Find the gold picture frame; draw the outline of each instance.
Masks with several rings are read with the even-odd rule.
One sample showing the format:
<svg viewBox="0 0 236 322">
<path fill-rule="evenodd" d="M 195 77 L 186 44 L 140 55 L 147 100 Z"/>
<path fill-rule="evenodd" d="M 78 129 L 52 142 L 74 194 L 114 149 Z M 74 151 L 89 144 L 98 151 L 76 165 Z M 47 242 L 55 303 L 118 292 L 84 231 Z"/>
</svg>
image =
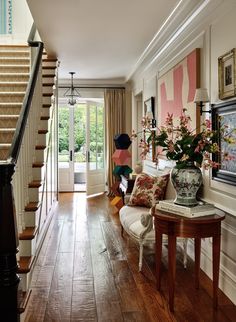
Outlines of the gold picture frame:
<svg viewBox="0 0 236 322">
<path fill-rule="evenodd" d="M 218 58 L 218 70 L 219 92 L 219 98 L 222 100 L 230 98 L 236 96 L 236 69 L 235 62 L 236 52 L 236 48 L 233 48 L 233 49 Z"/>
</svg>

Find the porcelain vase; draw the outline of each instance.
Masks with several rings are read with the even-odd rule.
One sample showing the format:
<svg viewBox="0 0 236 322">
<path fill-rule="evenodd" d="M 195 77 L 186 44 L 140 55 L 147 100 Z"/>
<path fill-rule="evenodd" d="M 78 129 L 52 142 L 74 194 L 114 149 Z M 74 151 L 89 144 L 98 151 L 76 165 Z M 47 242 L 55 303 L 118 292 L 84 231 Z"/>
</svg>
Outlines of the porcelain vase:
<svg viewBox="0 0 236 322">
<path fill-rule="evenodd" d="M 197 167 L 195 166 L 193 162 L 188 162 L 184 168 L 178 166 L 178 165 L 173 168 L 171 172 L 171 181 L 175 189 L 176 193 L 176 197 L 174 201 L 174 203 L 185 206 L 194 206 L 198 204 L 196 197 L 197 192 L 199 189 L 202 183 L 202 174 L 201 170 Z"/>
</svg>

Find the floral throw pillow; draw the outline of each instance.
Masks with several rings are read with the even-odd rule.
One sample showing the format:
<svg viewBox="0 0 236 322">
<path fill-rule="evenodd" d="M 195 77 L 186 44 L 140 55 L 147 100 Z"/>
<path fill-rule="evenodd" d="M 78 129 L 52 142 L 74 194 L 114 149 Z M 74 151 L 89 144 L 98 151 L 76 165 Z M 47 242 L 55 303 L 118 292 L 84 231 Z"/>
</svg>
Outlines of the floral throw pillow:
<svg viewBox="0 0 236 322">
<path fill-rule="evenodd" d="M 133 190 L 130 199 L 128 206 L 141 206 L 150 208 L 151 207 L 155 205 L 160 200 L 162 200 L 165 194 L 169 176 L 169 174 L 157 177 L 154 177 L 144 173 L 142 173 L 136 177 L 136 179 Z"/>
</svg>

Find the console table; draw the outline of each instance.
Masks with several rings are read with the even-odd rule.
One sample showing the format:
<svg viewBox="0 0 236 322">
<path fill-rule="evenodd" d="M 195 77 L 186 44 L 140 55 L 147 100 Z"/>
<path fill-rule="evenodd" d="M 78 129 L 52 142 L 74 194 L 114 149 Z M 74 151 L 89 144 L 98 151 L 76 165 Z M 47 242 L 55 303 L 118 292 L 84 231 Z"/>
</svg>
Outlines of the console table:
<svg viewBox="0 0 236 322">
<path fill-rule="evenodd" d="M 169 306 L 171 311 L 174 311 L 174 297 L 175 283 L 176 261 L 176 237 L 194 238 L 195 250 L 195 287 L 199 289 L 200 258 L 201 242 L 201 238 L 213 237 L 212 257 L 213 259 L 213 305 L 216 310 L 218 303 L 218 290 L 219 274 L 220 252 L 221 221 L 225 218 L 225 214 L 222 212 L 217 213 L 214 215 L 205 216 L 194 218 L 188 218 L 157 210 L 154 206 L 151 210 L 151 212 L 154 217 L 156 245 L 156 267 L 157 289 L 160 290 L 161 274 L 162 241 L 162 235 L 164 234 L 168 235 L 168 273 L 169 295 Z"/>
</svg>

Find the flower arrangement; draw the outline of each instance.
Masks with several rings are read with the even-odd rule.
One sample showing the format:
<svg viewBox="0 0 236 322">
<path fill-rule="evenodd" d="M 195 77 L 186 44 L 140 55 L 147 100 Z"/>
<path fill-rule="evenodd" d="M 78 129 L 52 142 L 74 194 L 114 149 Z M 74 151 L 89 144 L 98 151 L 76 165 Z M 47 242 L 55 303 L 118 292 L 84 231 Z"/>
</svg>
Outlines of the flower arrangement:
<svg viewBox="0 0 236 322">
<path fill-rule="evenodd" d="M 141 122 L 143 127 L 144 137 L 140 141 L 139 145 L 142 149 L 141 157 L 144 159 L 149 151 L 151 144 L 162 147 L 166 154 L 167 159 L 176 161 L 176 166 L 179 168 L 184 168 L 190 162 L 206 169 L 213 168 L 217 168 L 220 164 L 211 160 L 211 154 L 221 153 L 221 159 L 228 160 L 234 158 L 227 153 L 223 153 L 220 151 L 218 142 L 220 138 L 230 144 L 236 144 L 235 136 L 236 132 L 236 129 L 231 130 L 225 125 L 217 131 L 211 130 L 211 122 L 207 120 L 201 124 L 201 131 L 192 130 L 190 126 L 191 119 L 189 115 L 186 114 L 186 110 L 183 110 L 182 114 L 179 118 L 179 124 L 174 126 L 173 115 L 168 113 L 165 124 L 158 129 L 152 128 L 152 122 L 148 117 L 144 117 Z M 137 133 L 132 133 L 133 138 L 137 137 Z M 155 160 L 158 161 L 158 153 Z"/>
</svg>

